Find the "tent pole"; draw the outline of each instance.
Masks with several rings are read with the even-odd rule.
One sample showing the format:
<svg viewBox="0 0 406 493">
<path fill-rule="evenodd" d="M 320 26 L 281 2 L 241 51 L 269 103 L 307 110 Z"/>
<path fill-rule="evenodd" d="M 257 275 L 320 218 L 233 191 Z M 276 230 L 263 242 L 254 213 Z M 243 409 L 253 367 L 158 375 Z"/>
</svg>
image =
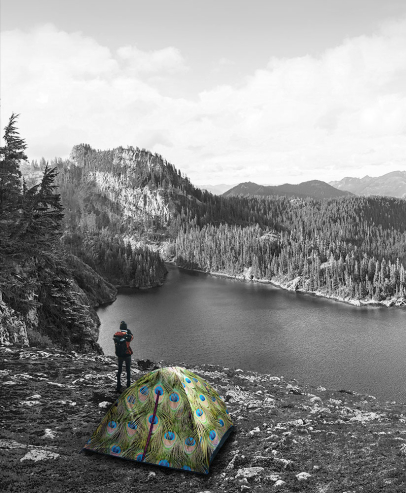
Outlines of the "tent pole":
<svg viewBox="0 0 406 493">
<path fill-rule="evenodd" d="M 156 402 L 155 400 L 155 405 L 153 414 L 149 431 L 148 437 L 146 443 L 141 461 L 142 462 L 144 461 L 146 454 L 147 449 L 149 444 L 152 433 L 152 431 L 154 424 L 154 420 L 156 415 L 159 398 L 161 394 L 161 392 L 158 388 L 156 391 L 157 395 Z"/>
</svg>

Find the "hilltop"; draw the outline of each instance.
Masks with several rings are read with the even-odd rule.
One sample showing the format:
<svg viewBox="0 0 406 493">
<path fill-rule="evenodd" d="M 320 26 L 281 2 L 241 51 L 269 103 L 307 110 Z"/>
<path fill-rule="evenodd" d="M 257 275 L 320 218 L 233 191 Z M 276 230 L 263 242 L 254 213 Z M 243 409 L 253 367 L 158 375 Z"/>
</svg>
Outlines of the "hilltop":
<svg viewBox="0 0 406 493">
<path fill-rule="evenodd" d="M 265 186 L 250 182 L 241 183 L 222 194 L 227 197 L 236 195 L 249 196 L 284 196 L 288 197 L 320 199 L 333 198 L 354 195 L 347 191 L 338 189 L 320 180 L 312 180 L 295 185 L 286 183 L 278 186 Z"/>
<path fill-rule="evenodd" d="M 188 367 L 215 387 L 226 402 L 235 425 L 235 430 L 217 456 L 207 477 L 144 465 L 100 455 L 78 454 L 117 395 L 114 391 L 116 362 L 112 357 L 80 354 L 53 349 L 0 347 L 1 410 L 0 453 L 2 468 L 2 491 L 6 493 L 47 492 L 94 492 L 109 493 L 116 488 L 125 493 L 131 491 L 166 492 L 184 491 L 195 492 L 261 492 L 265 491 L 292 492 L 369 492 L 399 493 L 406 491 L 406 473 L 404 467 L 406 452 L 406 405 L 392 402 L 379 402 L 372 396 L 359 394 L 346 389 L 336 391 L 305 385 L 295 380 L 287 381 L 282 377 L 209 365 Z M 138 360 L 133 364 L 132 373 L 134 381 L 152 369 L 170 364 Z"/>
</svg>

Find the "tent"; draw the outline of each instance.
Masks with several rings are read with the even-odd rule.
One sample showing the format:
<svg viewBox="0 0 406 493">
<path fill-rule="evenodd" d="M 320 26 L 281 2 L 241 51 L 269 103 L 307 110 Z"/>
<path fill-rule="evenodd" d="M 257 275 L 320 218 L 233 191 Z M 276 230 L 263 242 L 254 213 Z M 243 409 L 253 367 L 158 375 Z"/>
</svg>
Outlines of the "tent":
<svg viewBox="0 0 406 493">
<path fill-rule="evenodd" d="M 215 390 L 201 378 L 190 371 L 180 367 L 158 368 L 147 374 L 124 391 L 109 410 L 92 436 L 83 449 L 140 462 L 178 469 L 208 474 L 211 462 L 233 429 L 233 424 L 225 405 Z"/>
</svg>

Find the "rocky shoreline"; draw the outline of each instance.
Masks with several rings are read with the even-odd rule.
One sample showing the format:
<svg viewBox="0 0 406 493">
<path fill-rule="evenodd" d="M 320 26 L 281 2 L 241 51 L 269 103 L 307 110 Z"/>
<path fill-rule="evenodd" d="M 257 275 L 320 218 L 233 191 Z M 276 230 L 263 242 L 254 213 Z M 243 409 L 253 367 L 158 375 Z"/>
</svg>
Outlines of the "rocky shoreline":
<svg viewBox="0 0 406 493">
<path fill-rule="evenodd" d="M 406 491 L 406 404 L 377 401 L 374 397 L 345 390 L 336 391 L 301 384 L 295 380 L 287 381 L 282 377 L 209 365 L 195 366 L 183 365 L 204 378 L 217 390 L 226 402 L 236 428 L 216 458 L 207 477 L 139 464 L 107 456 L 78 454 L 110 405 L 116 401 L 115 384 L 116 360 L 112 357 L 61 351 L 57 349 L 19 348 L 12 346 L 0 346 L 0 454 L 2 467 L 1 492 L 110 492 L 115 489 L 125 492 L 136 491 L 161 492 L 253 492 L 276 491 L 281 492 L 400 493 Z M 134 381 L 157 366 L 171 366 L 165 362 L 135 361 L 131 372 Z"/>
<path fill-rule="evenodd" d="M 301 276 L 291 280 L 283 279 L 278 280 L 274 278 L 272 280 L 256 278 L 255 277 L 251 278 L 251 268 L 245 269 L 244 273 L 237 275 L 232 275 L 227 273 L 207 271 L 196 269 L 190 269 L 186 267 L 177 265 L 175 261 L 171 262 L 167 262 L 187 270 L 204 273 L 216 277 L 222 277 L 247 282 L 255 282 L 265 284 L 270 284 L 274 286 L 291 292 L 295 292 L 307 295 L 315 296 L 334 301 L 350 304 L 357 307 L 371 307 L 373 306 L 406 308 L 406 298 L 393 298 L 379 301 L 368 299 L 355 299 L 348 297 L 342 297 L 328 294 L 322 291 L 309 291 L 299 288 L 298 285 L 301 279 Z"/>
</svg>

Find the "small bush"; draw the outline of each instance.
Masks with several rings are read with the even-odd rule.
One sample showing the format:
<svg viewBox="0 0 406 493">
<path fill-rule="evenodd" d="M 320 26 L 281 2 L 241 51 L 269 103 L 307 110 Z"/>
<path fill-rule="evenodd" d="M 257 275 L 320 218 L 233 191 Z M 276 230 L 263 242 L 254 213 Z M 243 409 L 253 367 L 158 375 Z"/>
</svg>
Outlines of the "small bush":
<svg viewBox="0 0 406 493">
<path fill-rule="evenodd" d="M 40 348 L 46 348 L 53 347 L 53 343 L 49 336 L 41 334 L 38 332 L 31 329 L 27 329 L 27 334 L 30 346 L 32 346 Z"/>
</svg>

